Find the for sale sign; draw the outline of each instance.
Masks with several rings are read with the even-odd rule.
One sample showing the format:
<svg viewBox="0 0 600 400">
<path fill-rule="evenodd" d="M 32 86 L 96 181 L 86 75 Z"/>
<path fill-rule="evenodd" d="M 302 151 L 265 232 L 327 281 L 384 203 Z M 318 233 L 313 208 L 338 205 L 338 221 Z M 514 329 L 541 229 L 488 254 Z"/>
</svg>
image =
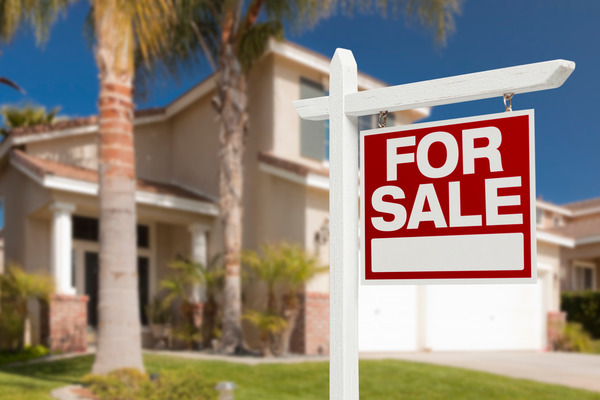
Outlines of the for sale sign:
<svg viewBox="0 0 600 400">
<path fill-rule="evenodd" d="M 529 110 L 399 127 L 378 129 L 361 132 L 361 241 L 362 277 L 364 283 L 469 283 L 536 282 L 534 131 L 534 112 Z"/>
</svg>

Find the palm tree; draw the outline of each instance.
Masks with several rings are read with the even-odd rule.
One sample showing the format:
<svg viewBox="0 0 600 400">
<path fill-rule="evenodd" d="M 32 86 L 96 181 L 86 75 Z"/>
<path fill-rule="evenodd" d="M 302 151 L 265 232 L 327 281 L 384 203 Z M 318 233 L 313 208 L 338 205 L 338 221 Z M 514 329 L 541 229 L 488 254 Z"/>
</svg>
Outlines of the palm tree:
<svg viewBox="0 0 600 400">
<path fill-rule="evenodd" d="M 100 250 L 98 347 L 92 373 L 103 374 L 115 369 L 130 367 L 144 371 L 141 354 L 141 334 L 139 309 L 136 243 L 136 212 L 135 197 L 136 177 L 133 141 L 133 85 L 135 69 L 135 51 L 139 49 L 142 59 L 150 59 L 154 54 L 158 54 L 166 44 L 171 25 L 174 21 L 174 14 L 169 0 L 92 0 L 93 21 L 96 40 L 95 55 L 100 75 L 99 116 L 100 154 L 99 177 L 100 224 Z"/>
<path fill-rule="evenodd" d="M 244 137 L 247 130 L 247 74 L 253 64 L 265 51 L 271 38 L 283 38 L 285 23 L 300 29 L 312 25 L 340 7 L 349 13 L 354 11 L 367 12 L 374 8 L 383 15 L 389 12 L 414 18 L 427 27 L 434 29 L 437 41 L 444 42 L 448 32 L 453 29 L 454 15 L 458 13 L 461 0 L 264 0 L 172 0 L 177 10 L 179 23 L 173 33 L 170 53 L 162 55 L 154 60 L 153 67 L 173 72 L 181 65 L 205 60 L 217 75 L 216 94 L 212 100 L 219 117 L 220 159 L 220 204 L 223 233 L 225 278 L 222 344 L 222 350 L 226 353 L 233 353 L 242 344 L 241 319 L 241 284 L 240 265 L 242 242 L 242 211 L 243 182 L 242 159 L 244 152 Z"/>
<path fill-rule="evenodd" d="M 131 367 L 143 370 L 141 354 L 140 320 L 137 290 L 136 223 L 135 192 L 136 179 L 133 140 L 133 83 L 136 63 L 151 59 L 158 54 L 165 54 L 169 34 L 175 19 L 171 0 L 92 0 L 91 20 L 96 38 L 95 56 L 100 77 L 99 114 L 100 154 L 99 179 L 100 229 L 99 320 L 98 346 L 92 372 L 102 374 L 118 368 Z M 57 18 L 59 12 L 75 0 L 12 0 L 0 2 L 0 41 L 9 41 L 22 23 L 28 23 L 34 28 L 38 42 L 42 43 L 47 36 L 49 24 Z"/>
<path fill-rule="evenodd" d="M 44 106 L 36 106 L 32 104 L 27 104 L 21 107 L 17 106 L 5 106 L 0 109 L 0 114 L 3 118 L 3 123 L 4 127 L 0 128 L 0 136 L 6 136 L 11 129 L 18 127 L 32 126 L 42 124 L 49 124 L 54 121 L 61 107 L 56 107 L 47 112 Z"/>
</svg>

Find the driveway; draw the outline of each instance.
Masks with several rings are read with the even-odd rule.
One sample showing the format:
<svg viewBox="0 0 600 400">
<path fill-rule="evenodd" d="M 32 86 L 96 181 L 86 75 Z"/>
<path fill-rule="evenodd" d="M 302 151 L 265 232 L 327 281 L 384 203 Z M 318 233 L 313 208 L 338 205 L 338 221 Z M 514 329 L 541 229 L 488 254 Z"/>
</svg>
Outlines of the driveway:
<svg viewBox="0 0 600 400">
<path fill-rule="evenodd" d="M 513 377 L 566 386 L 600 392 L 600 355 L 552 352 L 504 352 L 439 352 L 417 353 L 360 353 L 360 359 L 397 359 L 465 368 Z"/>
</svg>

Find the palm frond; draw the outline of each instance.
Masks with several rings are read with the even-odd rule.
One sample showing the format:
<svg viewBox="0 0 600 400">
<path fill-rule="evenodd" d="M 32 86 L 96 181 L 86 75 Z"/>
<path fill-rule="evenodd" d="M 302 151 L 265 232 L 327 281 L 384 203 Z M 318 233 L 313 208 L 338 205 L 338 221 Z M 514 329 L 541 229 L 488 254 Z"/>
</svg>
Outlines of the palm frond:
<svg viewBox="0 0 600 400">
<path fill-rule="evenodd" d="M 438 42 L 444 44 L 448 35 L 454 31 L 455 27 L 454 17 L 459 14 L 461 10 L 462 0 L 342 0 L 339 5 L 344 13 L 351 14 L 356 10 L 361 13 L 365 14 L 378 13 L 383 16 L 389 15 L 396 17 L 403 15 L 407 22 L 413 20 L 417 21 L 426 28 L 433 29 L 435 33 L 435 37 Z"/>
<path fill-rule="evenodd" d="M 216 0 L 171 0 L 173 9 L 176 13 L 175 18 L 177 22 L 171 29 L 167 45 L 160 51 L 145 59 L 140 48 L 136 52 L 135 56 L 137 99 L 145 99 L 155 83 L 163 82 L 169 78 L 174 79 L 177 84 L 183 76 L 189 76 L 201 69 L 212 68 L 207 60 L 211 59 L 216 64 L 219 54 L 220 16 L 222 12 L 223 2 Z"/>
<path fill-rule="evenodd" d="M 13 81 L 9 79 L 4 77 L 0 77 L 0 83 L 8 86 L 22 93 L 22 94 L 26 94 L 25 90 L 16 83 Z"/>
<path fill-rule="evenodd" d="M 76 0 L 0 0 L 0 41 L 5 42 L 10 41 L 19 28 L 24 24 L 28 25 L 33 29 L 38 44 L 43 44 L 47 39 L 50 27 L 71 2 Z"/>
<path fill-rule="evenodd" d="M 274 38 L 278 40 L 283 40 L 284 35 L 284 31 L 282 22 L 278 20 L 274 20 L 262 23 L 258 23 L 249 28 L 240 38 L 239 40 L 237 56 L 245 72 L 249 71 L 254 61 L 261 57 L 264 53 L 268 46 L 269 39 Z"/>
</svg>

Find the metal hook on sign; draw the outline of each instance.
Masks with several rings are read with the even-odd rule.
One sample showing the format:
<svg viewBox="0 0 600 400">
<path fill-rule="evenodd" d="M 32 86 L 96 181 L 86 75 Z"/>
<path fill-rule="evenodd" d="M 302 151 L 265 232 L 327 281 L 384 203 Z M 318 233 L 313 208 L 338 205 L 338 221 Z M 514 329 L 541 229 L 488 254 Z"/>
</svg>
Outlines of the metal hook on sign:
<svg viewBox="0 0 600 400">
<path fill-rule="evenodd" d="M 507 93 L 503 95 L 503 99 L 505 108 L 505 112 L 512 111 L 512 99 L 514 95 L 514 93 Z M 508 100 L 508 104 L 507 106 L 507 102 Z"/>
<path fill-rule="evenodd" d="M 378 126 L 379 128 L 383 128 L 386 127 L 388 111 L 380 111 L 379 113 Z"/>
</svg>

